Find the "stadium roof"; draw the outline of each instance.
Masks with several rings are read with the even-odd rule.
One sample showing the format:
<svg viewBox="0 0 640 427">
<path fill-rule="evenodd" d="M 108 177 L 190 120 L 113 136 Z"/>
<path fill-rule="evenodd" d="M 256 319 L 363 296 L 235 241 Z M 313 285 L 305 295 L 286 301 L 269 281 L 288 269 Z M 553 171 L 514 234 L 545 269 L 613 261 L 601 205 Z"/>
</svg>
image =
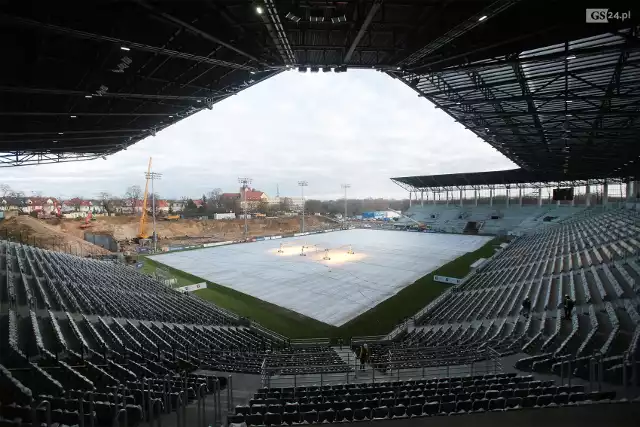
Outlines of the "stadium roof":
<svg viewBox="0 0 640 427">
<path fill-rule="evenodd" d="M 622 181 L 619 179 L 593 176 L 588 179 L 574 180 L 567 179 L 566 175 L 559 173 L 554 174 L 534 172 L 519 168 L 506 170 L 484 172 L 448 174 L 425 176 L 416 176 L 392 178 L 395 183 L 402 187 L 411 191 L 432 190 L 439 190 L 453 188 L 476 188 L 499 187 L 503 188 L 511 186 L 515 187 L 522 186 L 542 187 L 547 186 L 575 186 L 591 184 L 603 184 L 606 178 L 611 183 Z"/>
<path fill-rule="evenodd" d="M 8 66 L 0 68 L 0 166 L 90 159 L 112 154 L 284 70 L 344 71 L 348 68 L 377 69 L 405 82 L 524 168 L 573 172 L 624 170 L 623 160 L 640 154 L 638 144 L 630 145 L 638 136 L 638 39 L 633 20 L 612 20 L 607 24 L 586 24 L 584 7 L 566 7 L 566 1 L 514 0 L 479 0 L 460 2 L 449 0 L 223 0 L 168 2 L 139 0 L 111 2 L 74 2 L 73 7 L 61 7 L 55 2 L 4 2 L 0 8 L 0 43 Z M 591 37 L 590 41 L 570 42 Z"/>
</svg>

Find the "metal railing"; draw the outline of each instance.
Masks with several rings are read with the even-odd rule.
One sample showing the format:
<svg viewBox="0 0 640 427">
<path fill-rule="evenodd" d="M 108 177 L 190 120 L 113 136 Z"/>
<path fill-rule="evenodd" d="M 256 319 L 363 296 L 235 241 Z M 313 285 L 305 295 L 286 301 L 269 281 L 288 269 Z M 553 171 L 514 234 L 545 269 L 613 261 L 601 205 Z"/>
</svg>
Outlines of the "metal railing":
<svg viewBox="0 0 640 427">
<path fill-rule="evenodd" d="M 283 367 L 269 366 L 267 359 L 263 362 L 261 375 L 262 381 L 262 387 L 293 387 L 315 385 L 326 385 L 344 383 L 370 383 L 441 377 L 469 376 L 502 373 L 503 369 L 499 353 L 489 347 L 470 349 L 468 354 L 439 358 L 429 358 L 424 353 L 408 359 L 401 359 L 395 354 L 390 351 L 385 357 L 385 361 L 366 362 L 363 366 L 353 352 L 347 352 L 345 364 L 317 366 L 286 366 L 287 371 L 300 371 L 297 373 L 283 373 Z M 436 349 L 422 349 L 436 354 Z M 376 358 L 382 357 L 380 352 Z"/>
</svg>

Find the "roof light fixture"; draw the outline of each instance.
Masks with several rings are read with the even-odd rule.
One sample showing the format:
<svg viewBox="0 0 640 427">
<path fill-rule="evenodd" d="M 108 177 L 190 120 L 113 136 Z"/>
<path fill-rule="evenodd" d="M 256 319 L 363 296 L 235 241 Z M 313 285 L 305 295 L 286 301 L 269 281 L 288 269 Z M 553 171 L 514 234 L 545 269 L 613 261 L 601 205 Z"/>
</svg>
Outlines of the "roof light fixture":
<svg viewBox="0 0 640 427">
<path fill-rule="evenodd" d="M 288 12 L 285 17 L 290 20 L 296 23 L 300 21 L 301 19 L 300 17 L 290 12 Z"/>
<path fill-rule="evenodd" d="M 260 6 L 256 6 L 256 13 L 261 14 L 263 13 L 263 8 Z"/>
<path fill-rule="evenodd" d="M 90 99 L 92 98 L 92 95 L 85 95 L 85 98 Z"/>
<path fill-rule="evenodd" d="M 121 46 L 120 49 L 124 51 L 130 51 L 130 48 L 125 46 Z"/>
<path fill-rule="evenodd" d="M 59 135 L 63 135 L 65 133 L 61 132 L 58 132 Z"/>
<path fill-rule="evenodd" d="M 167 117 L 172 118 L 173 118 L 173 115 L 170 115 Z"/>
<path fill-rule="evenodd" d="M 250 75 L 251 74 L 253 75 L 257 73 L 254 71 L 250 71 Z"/>
<path fill-rule="evenodd" d="M 566 57 L 566 60 L 569 60 L 576 59 L 576 56 L 574 55 L 570 55 Z"/>
<path fill-rule="evenodd" d="M 480 22 L 485 21 L 483 20 L 487 19 L 487 15 L 485 15 L 481 16 L 478 20 Z"/>
<path fill-rule="evenodd" d="M 337 24 L 337 23 L 346 22 L 346 15 L 343 14 L 343 15 L 331 18 L 332 23 Z"/>
</svg>

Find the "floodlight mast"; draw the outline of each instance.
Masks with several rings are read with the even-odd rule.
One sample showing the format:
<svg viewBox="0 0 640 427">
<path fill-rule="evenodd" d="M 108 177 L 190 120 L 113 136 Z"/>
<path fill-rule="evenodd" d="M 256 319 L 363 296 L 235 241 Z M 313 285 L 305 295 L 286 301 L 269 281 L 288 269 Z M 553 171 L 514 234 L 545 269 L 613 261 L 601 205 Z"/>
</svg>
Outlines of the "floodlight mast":
<svg viewBox="0 0 640 427">
<path fill-rule="evenodd" d="M 345 229 L 347 226 L 347 189 L 351 187 L 350 184 L 345 183 L 340 186 L 344 189 L 344 198 L 345 198 L 344 202 L 344 206 L 345 212 L 344 214 L 343 225 Z"/>
<path fill-rule="evenodd" d="M 245 240 L 248 236 L 247 207 L 247 200 L 246 196 L 248 185 L 252 183 L 252 179 L 247 177 L 238 177 L 238 182 L 242 184 L 242 201 L 243 205 L 244 227 L 244 234 Z"/>
<path fill-rule="evenodd" d="M 308 182 L 303 180 L 302 181 L 298 181 L 298 185 L 301 187 L 302 203 L 302 231 L 300 232 L 304 233 L 305 231 L 305 209 L 306 205 L 304 195 L 304 187 L 308 186 Z"/>
</svg>

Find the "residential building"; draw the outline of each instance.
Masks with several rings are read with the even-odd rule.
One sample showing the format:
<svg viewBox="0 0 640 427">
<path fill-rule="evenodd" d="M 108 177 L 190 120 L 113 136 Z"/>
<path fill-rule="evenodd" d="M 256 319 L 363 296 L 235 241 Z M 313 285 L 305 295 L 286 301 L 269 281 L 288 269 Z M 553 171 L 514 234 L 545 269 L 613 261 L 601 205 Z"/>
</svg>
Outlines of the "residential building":
<svg viewBox="0 0 640 427">
<path fill-rule="evenodd" d="M 78 198 L 73 198 L 62 202 L 62 210 L 65 212 L 78 212 L 87 213 L 93 210 L 93 204 L 91 201 Z"/>
<path fill-rule="evenodd" d="M 173 200 L 174 201 L 168 201 L 170 208 L 172 212 L 177 213 L 184 211 L 185 203 L 186 202 Z"/>
<path fill-rule="evenodd" d="M 25 198 L 7 197 L 3 197 L 5 198 L 0 198 L 0 211 L 23 211 L 27 206 Z"/>
<path fill-rule="evenodd" d="M 239 193 L 222 193 L 220 197 L 221 202 L 223 206 L 232 200 L 237 204 L 241 206 L 246 197 L 247 207 L 250 210 L 254 210 L 258 208 L 261 203 L 269 203 L 269 198 L 264 192 L 256 190 L 255 188 L 241 188 Z"/>
</svg>

